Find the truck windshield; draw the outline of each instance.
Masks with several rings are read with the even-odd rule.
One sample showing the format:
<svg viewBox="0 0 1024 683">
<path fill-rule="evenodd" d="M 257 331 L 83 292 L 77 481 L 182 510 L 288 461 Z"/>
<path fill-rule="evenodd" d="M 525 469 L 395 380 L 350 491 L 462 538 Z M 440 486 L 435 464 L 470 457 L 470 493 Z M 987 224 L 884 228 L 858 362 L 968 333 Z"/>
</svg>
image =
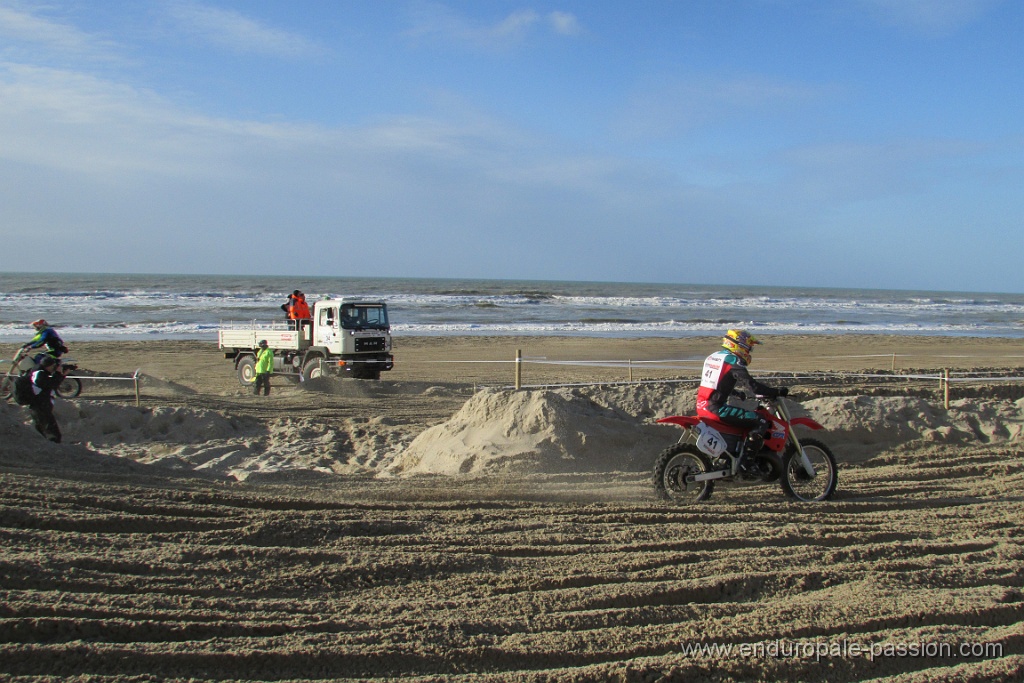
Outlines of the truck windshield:
<svg viewBox="0 0 1024 683">
<path fill-rule="evenodd" d="M 346 304 L 341 306 L 341 328 L 354 330 L 373 329 L 387 330 L 389 326 L 386 305 L 358 305 Z"/>
</svg>

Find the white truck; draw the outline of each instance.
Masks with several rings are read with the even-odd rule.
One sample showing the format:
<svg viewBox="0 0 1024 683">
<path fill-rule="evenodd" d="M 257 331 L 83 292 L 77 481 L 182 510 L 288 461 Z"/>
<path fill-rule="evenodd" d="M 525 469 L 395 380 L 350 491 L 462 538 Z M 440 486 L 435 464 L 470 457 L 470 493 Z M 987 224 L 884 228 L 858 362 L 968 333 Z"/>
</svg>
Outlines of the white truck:
<svg viewBox="0 0 1024 683">
<path fill-rule="evenodd" d="M 259 342 L 264 339 L 275 353 L 273 373 L 291 375 L 305 379 L 314 379 L 329 373 L 363 379 L 380 379 L 380 372 L 393 369 L 392 341 L 386 302 L 350 299 L 329 299 L 315 302 L 311 320 L 291 320 L 276 322 L 254 322 L 244 325 L 228 326 L 218 330 L 218 342 L 226 357 L 233 360 L 239 382 L 245 387 L 255 382 L 255 365 Z"/>
</svg>

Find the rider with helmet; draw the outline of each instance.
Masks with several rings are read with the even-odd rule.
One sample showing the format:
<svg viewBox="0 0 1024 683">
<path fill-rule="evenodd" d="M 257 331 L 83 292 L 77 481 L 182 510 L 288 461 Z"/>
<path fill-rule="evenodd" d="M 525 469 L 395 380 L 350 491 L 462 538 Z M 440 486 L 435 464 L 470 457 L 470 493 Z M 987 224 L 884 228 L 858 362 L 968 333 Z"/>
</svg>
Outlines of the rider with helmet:
<svg viewBox="0 0 1024 683">
<path fill-rule="evenodd" d="M 28 342 L 21 347 L 25 350 L 38 349 L 45 346 L 48 350 L 35 356 L 34 361 L 38 367 L 45 356 L 48 355 L 58 360 L 68 349 L 61 338 L 52 326 L 51 327 L 45 319 L 40 319 L 33 322 L 32 325 L 36 331 L 36 335 Z"/>
<path fill-rule="evenodd" d="M 753 346 L 761 342 L 744 329 L 729 329 L 722 341 L 723 349 L 712 354 L 705 360 L 697 396 L 697 411 L 699 416 L 749 430 L 746 447 L 744 453 L 757 453 L 762 447 L 769 423 L 757 414 L 757 395 L 766 396 L 772 399 L 789 394 L 787 388 L 774 389 L 752 378 L 748 371 Z"/>
<path fill-rule="evenodd" d="M 54 415 L 53 394 L 64 380 L 65 376 L 73 368 L 64 366 L 54 357 L 46 354 L 40 354 L 42 358 L 37 369 L 31 372 L 30 379 L 32 387 L 33 398 L 28 405 L 36 430 L 47 439 L 56 443 L 61 443 L 62 437 L 61 431 Z"/>
</svg>

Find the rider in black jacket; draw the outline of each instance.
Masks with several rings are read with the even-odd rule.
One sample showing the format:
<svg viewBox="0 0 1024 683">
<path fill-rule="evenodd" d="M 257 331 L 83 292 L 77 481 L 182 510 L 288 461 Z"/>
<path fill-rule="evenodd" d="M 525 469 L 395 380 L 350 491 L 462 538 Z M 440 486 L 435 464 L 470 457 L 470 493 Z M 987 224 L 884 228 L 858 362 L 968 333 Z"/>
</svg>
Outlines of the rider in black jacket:
<svg viewBox="0 0 1024 683">
<path fill-rule="evenodd" d="M 34 396 L 29 406 L 36 430 L 47 439 L 59 444 L 63 438 L 54 414 L 53 392 L 59 387 L 67 372 L 58 360 L 48 355 L 43 355 L 39 369 L 32 371 L 31 377 Z"/>
</svg>

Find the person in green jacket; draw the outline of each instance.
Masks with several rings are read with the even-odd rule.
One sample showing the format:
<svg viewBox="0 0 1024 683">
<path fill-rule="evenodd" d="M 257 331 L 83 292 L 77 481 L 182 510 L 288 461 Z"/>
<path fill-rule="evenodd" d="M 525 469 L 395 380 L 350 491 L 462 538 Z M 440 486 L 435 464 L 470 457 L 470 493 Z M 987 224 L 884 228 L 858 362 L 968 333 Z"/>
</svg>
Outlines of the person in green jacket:
<svg viewBox="0 0 1024 683">
<path fill-rule="evenodd" d="M 254 394 L 259 396 L 261 385 L 264 389 L 264 395 L 269 395 L 270 391 L 270 379 L 273 368 L 274 351 L 269 348 L 266 340 L 260 340 L 255 369 L 255 375 Z"/>
</svg>

